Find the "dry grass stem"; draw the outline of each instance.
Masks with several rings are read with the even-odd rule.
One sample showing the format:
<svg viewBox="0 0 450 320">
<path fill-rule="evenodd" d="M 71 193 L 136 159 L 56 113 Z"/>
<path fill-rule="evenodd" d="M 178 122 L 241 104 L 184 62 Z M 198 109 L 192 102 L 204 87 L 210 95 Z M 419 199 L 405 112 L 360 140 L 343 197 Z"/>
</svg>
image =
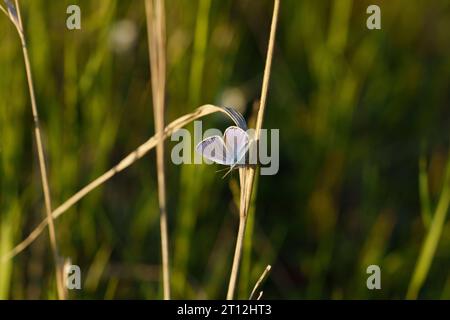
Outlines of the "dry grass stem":
<svg viewBox="0 0 450 320">
<path fill-rule="evenodd" d="M 6 9 L 0 4 L 0 11 L 2 11 L 8 18 L 9 16 L 9 15 Z"/>
<path fill-rule="evenodd" d="M 248 211 L 252 192 L 255 172 L 255 168 L 251 167 L 247 167 L 240 170 L 241 191 L 239 228 L 236 243 L 232 268 L 228 287 L 227 298 L 229 300 L 233 299 L 236 285 L 242 250 Z M 258 113 L 255 130 L 255 143 L 258 145 L 264 114 L 266 103 L 269 84 L 271 67 L 275 40 L 280 2 L 279 0 L 275 0 L 272 18 L 269 41 L 264 72 L 260 103 Z"/>
<path fill-rule="evenodd" d="M 50 191 L 46 166 L 44 150 L 42 142 L 39 118 L 34 89 L 34 86 L 26 40 L 24 32 L 18 0 L 15 0 L 15 8 L 17 16 L 13 16 L 11 8 L 9 11 L 10 18 L 16 27 L 21 41 L 24 60 L 29 91 L 34 125 L 35 139 L 37 149 L 42 186 L 43 190 L 47 220 L 49 227 L 49 237 L 55 265 L 55 269 L 58 298 L 65 299 L 63 284 L 62 266 L 60 264 L 57 245 L 55 228 L 52 215 L 51 200 Z"/>
<path fill-rule="evenodd" d="M 164 127 L 165 89 L 166 56 L 165 49 L 166 42 L 165 35 L 165 13 L 163 0 L 145 0 L 147 23 L 148 43 L 151 72 L 151 77 L 155 130 L 159 134 L 163 133 Z M 156 147 L 157 159 L 158 198 L 160 211 L 160 229 L 161 243 L 163 284 L 164 297 L 165 301 L 170 299 L 170 285 L 168 232 L 167 221 L 166 191 L 165 180 L 164 151 L 164 140 L 160 139 Z"/>
<path fill-rule="evenodd" d="M 268 276 L 271 270 L 271 265 L 268 265 L 263 272 L 256 283 L 250 295 L 249 300 L 251 300 L 253 299 L 255 294 L 265 280 Z M 258 301 L 262 295 L 262 291 L 261 291 L 257 299 Z"/>
<path fill-rule="evenodd" d="M 124 158 L 115 166 L 110 169 L 80 190 L 53 211 L 52 216 L 55 220 L 92 191 L 106 182 L 118 173 L 124 170 L 130 166 L 145 155 L 156 146 L 159 141 L 167 139 L 175 131 L 200 118 L 214 113 L 221 112 L 225 114 L 237 125 L 240 125 L 234 114 L 225 108 L 207 104 L 198 108 L 193 112 L 182 116 L 175 120 L 165 127 L 162 137 L 157 133 Z M 48 220 L 44 219 L 26 238 L 9 252 L 2 257 L 1 261 L 6 261 L 17 255 L 29 246 L 45 229 L 48 224 Z"/>
</svg>

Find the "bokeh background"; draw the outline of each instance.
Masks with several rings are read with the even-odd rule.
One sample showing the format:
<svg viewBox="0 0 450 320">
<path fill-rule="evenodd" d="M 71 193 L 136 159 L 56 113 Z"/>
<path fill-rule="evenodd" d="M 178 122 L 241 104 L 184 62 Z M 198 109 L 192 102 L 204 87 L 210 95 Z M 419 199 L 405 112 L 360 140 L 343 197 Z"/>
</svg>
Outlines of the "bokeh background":
<svg viewBox="0 0 450 320">
<path fill-rule="evenodd" d="M 450 2 L 445 0 L 425 1 L 338 1 L 282 0 L 271 83 L 264 127 L 280 129 L 280 170 L 276 176 L 260 176 L 249 222 L 237 292 L 238 298 L 246 298 L 267 263 L 274 267 L 264 287 L 264 298 L 293 299 L 405 298 L 420 253 L 440 198 L 447 212 L 449 183 L 444 177 L 449 162 L 450 79 Z M 121 159 L 154 134 L 144 1 L 97 0 L 74 1 L 22 0 L 22 12 L 27 36 L 49 171 L 54 208 Z M 72 299 L 162 299 L 155 151 L 90 194 L 55 222 L 60 253 L 81 267 L 82 290 L 69 292 Z M 167 25 L 167 123 L 205 103 L 236 107 L 251 122 L 255 103 L 259 98 L 273 4 L 270 0 L 170 0 L 166 2 Z M 217 166 L 175 165 L 169 162 L 171 142 L 166 142 L 172 289 L 174 298 L 225 298 L 238 222 L 236 174 L 222 180 Z M 30 106 L 20 42 L 12 25 L 3 14 L 0 19 L 0 256 L 20 241 L 45 217 Z M 56 298 L 54 269 L 47 231 L 24 252 L 0 266 L 0 299 Z M 450 222 L 443 221 L 441 236 L 418 298 L 450 299 Z M 366 268 L 373 263 L 382 267 L 382 290 L 366 289 Z M 78 3 L 82 13 L 82 29 L 71 31 L 66 29 L 66 7 Z M 382 13 L 382 30 L 366 29 L 366 7 L 378 3 Z M 205 118 L 203 126 L 224 128 L 231 123 L 221 115 Z"/>
</svg>

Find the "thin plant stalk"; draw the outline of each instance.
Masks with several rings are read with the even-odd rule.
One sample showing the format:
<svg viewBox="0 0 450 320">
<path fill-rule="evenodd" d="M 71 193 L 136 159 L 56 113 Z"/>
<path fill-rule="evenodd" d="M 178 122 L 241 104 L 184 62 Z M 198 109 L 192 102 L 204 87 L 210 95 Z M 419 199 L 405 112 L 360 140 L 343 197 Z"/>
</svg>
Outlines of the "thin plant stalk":
<svg viewBox="0 0 450 320">
<path fill-rule="evenodd" d="M 245 231 L 247 220 L 245 216 L 240 215 L 238 232 L 235 249 L 234 254 L 233 263 L 231 272 L 229 285 L 228 287 L 227 300 L 232 300 L 234 293 L 237 280 L 238 269 L 239 267 L 242 254 L 244 235 L 245 237 Z"/>
<path fill-rule="evenodd" d="M 248 210 L 246 226 L 245 235 L 243 243 L 242 256 L 242 263 L 240 271 L 240 278 L 238 284 L 240 287 L 240 291 L 239 295 L 243 298 L 248 294 L 250 283 L 251 256 L 252 248 L 252 240 L 254 231 L 255 223 L 255 203 L 257 194 L 258 182 L 258 173 L 256 173 L 254 182 L 255 186 L 252 193 L 250 205 Z"/>
<path fill-rule="evenodd" d="M 249 300 L 253 300 L 257 291 L 258 290 L 259 290 L 265 280 L 268 276 L 271 270 L 271 265 L 268 265 L 265 269 L 256 283 L 250 295 Z M 262 293 L 262 290 L 261 293 L 258 298 L 258 301 Z"/>
<path fill-rule="evenodd" d="M 0 11 L 2 11 L 9 19 L 9 15 L 6 9 L 0 4 Z"/>
<path fill-rule="evenodd" d="M 227 300 L 233 300 L 241 258 L 247 220 L 247 214 L 250 203 L 255 173 L 255 168 L 251 167 L 240 169 L 241 192 L 240 213 L 239 225 L 232 268 L 227 293 Z M 280 1 L 281 0 L 274 0 L 274 6 L 270 34 L 265 66 L 263 80 L 260 103 L 257 118 L 255 129 L 255 143 L 257 147 L 263 122 L 268 90 L 269 85 L 270 75 L 277 25 Z"/>
<path fill-rule="evenodd" d="M 433 216 L 420 252 L 411 281 L 409 285 L 406 297 L 408 299 L 416 299 L 422 286 L 426 279 L 442 233 L 450 203 L 450 155 L 449 153 L 443 184 L 442 191 L 435 211 Z"/>
<path fill-rule="evenodd" d="M 428 186 L 428 176 L 426 167 L 426 163 L 425 156 L 421 155 L 419 159 L 419 175 L 418 179 L 419 187 L 419 192 L 421 207 L 422 219 L 425 227 L 428 229 L 430 225 L 431 217 L 431 211 L 430 198 Z"/>
<path fill-rule="evenodd" d="M 15 0 L 16 17 L 11 11 L 9 14 L 11 20 L 16 27 L 18 33 L 21 41 L 27 79 L 27 82 L 29 90 L 34 127 L 36 145 L 37 149 L 39 166 L 44 197 L 47 220 L 49 228 L 49 233 L 50 243 L 56 271 L 55 273 L 58 298 L 61 300 L 65 298 L 63 283 L 62 267 L 60 265 L 58 251 L 55 228 L 52 214 L 51 199 L 47 171 L 45 161 L 45 156 L 42 142 L 39 118 L 35 95 L 34 86 L 26 40 L 24 32 L 20 9 L 18 0 Z M 3 6 L 1 11 L 5 11 Z M 10 2 L 6 3 L 11 6 Z"/>
<path fill-rule="evenodd" d="M 151 77 L 155 130 L 157 133 L 162 134 L 164 130 L 165 89 L 165 76 L 166 70 L 165 47 L 165 13 L 163 0 L 146 0 L 145 5 L 146 9 L 149 53 L 149 57 L 151 69 Z M 164 297 L 165 301 L 170 299 L 170 284 L 169 261 L 169 255 L 166 196 L 164 157 L 164 140 L 161 138 L 156 147 L 157 159 L 158 198 L 160 211 L 160 229 L 161 243 L 163 284 Z"/>
</svg>

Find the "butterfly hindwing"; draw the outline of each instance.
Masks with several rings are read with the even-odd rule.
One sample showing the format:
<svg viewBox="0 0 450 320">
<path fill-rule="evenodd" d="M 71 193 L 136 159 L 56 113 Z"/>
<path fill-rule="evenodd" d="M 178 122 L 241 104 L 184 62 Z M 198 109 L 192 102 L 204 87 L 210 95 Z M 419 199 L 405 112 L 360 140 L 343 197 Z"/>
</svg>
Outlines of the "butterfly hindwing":
<svg viewBox="0 0 450 320">
<path fill-rule="evenodd" d="M 231 157 L 234 165 L 238 162 L 245 161 L 245 155 L 248 149 L 249 141 L 249 137 L 246 131 L 239 127 L 235 126 L 231 126 L 226 129 L 224 135 L 224 139 L 225 145 L 230 154 L 229 157 Z"/>
</svg>

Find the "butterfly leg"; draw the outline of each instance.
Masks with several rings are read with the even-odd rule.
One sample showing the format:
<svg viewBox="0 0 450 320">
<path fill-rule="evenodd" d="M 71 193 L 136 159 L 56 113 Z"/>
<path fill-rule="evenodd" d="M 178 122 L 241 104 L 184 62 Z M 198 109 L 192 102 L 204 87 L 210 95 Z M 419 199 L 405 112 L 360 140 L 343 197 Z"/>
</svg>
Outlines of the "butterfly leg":
<svg viewBox="0 0 450 320">
<path fill-rule="evenodd" d="M 228 170 L 222 177 L 223 180 L 230 172 L 232 172 L 232 171 L 234 168 L 234 166 L 231 166 Z"/>
<path fill-rule="evenodd" d="M 226 167 L 215 171 L 217 173 L 222 172 L 226 170 L 228 170 L 230 169 Z"/>
</svg>

